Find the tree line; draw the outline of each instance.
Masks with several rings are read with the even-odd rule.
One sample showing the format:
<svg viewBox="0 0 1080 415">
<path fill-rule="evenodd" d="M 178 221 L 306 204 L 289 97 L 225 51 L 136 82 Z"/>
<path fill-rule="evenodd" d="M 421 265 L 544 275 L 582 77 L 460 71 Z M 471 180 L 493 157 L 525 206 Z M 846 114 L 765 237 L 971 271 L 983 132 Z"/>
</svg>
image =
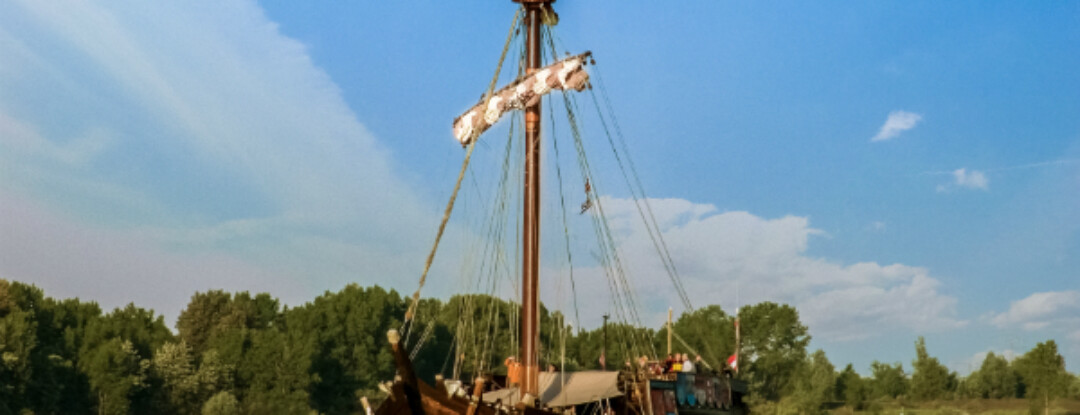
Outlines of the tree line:
<svg viewBox="0 0 1080 415">
<path fill-rule="evenodd" d="M 294 414 L 301 413 L 362 414 L 361 397 L 380 400 L 379 383 L 393 378 L 395 369 L 386 338 L 387 330 L 400 328 L 409 301 L 391 289 L 350 285 L 337 292 L 327 292 L 304 305 L 288 308 L 268 294 L 230 293 L 215 290 L 194 294 L 171 331 L 160 314 L 131 304 L 105 313 L 97 304 L 76 299 L 53 300 L 35 286 L 0 279 L 0 414 Z M 1058 397 L 1080 398 L 1080 379 L 1067 372 L 1054 340 L 1045 341 L 1014 361 L 989 353 L 980 369 L 962 378 L 929 355 L 922 337 L 915 344 L 916 356 L 909 374 L 901 363 L 872 363 L 869 377 L 861 376 L 850 364 L 838 371 L 821 350 L 807 352 L 811 336 L 792 306 L 766 302 L 741 308 L 741 360 L 739 377 L 749 383 L 751 404 L 813 414 L 838 403 L 860 409 L 880 399 L 940 400 L 966 397 L 992 399 L 1027 397 L 1039 409 Z M 481 294 L 422 300 L 406 337 L 418 374 L 430 382 L 436 374 L 466 376 L 478 372 L 504 373 L 501 359 L 516 353 L 515 304 Z M 646 328 L 614 323 L 591 330 L 571 329 L 563 315 L 541 308 L 541 362 L 570 370 L 599 369 L 602 348 L 609 371 L 644 354 L 657 358 L 666 353 L 667 333 L 663 327 Z M 735 350 L 734 318 L 714 304 L 682 315 L 672 324 L 678 336 L 676 351 L 698 353 L 715 369 Z"/>
</svg>

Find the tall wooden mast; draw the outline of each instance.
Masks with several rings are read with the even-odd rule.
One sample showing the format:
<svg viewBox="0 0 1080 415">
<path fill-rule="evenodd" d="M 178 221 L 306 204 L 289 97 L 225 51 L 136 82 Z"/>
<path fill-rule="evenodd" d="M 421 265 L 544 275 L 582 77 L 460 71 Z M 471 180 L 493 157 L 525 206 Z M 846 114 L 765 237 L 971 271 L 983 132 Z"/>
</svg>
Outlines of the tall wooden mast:
<svg viewBox="0 0 1080 415">
<path fill-rule="evenodd" d="M 525 180 L 523 202 L 523 265 L 521 342 L 522 376 L 522 396 L 530 395 L 533 399 L 539 396 L 539 367 L 538 356 L 539 334 L 539 302 L 538 297 L 540 230 L 540 122 L 541 105 L 538 103 L 525 109 L 525 141 L 526 155 L 524 176 Z M 532 73 L 542 66 L 541 57 L 541 35 L 542 15 L 554 0 L 515 0 L 525 6 L 526 44 L 526 73 Z"/>
</svg>

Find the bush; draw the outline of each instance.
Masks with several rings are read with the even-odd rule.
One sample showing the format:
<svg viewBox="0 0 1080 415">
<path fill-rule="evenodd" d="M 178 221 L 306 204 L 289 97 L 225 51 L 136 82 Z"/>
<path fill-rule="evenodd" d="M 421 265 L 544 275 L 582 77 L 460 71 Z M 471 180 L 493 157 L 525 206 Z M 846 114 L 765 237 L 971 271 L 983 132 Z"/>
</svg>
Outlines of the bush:
<svg viewBox="0 0 1080 415">
<path fill-rule="evenodd" d="M 216 394 L 204 403 L 201 412 L 202 415 L 235 415 L 239 414 L 239 404 L 236 398 L 229 391 L 223 391 Z"/>
</svg>

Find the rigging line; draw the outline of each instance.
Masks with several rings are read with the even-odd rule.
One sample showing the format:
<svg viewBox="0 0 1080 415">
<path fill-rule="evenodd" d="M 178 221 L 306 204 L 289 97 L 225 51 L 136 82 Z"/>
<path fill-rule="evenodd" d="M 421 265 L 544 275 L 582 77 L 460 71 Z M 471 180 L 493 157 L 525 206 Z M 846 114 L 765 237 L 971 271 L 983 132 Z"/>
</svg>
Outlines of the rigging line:
<svg viewBox="0 0 1080 415">
<path fill-rule="evenodd" d="M 448 350 L 448 353 L 440 370 L 438 373 L 445 375 L 447 367 L 449 363 L 451 357 L 455 355 L 456 343 L 452 338 L 450 346 Z M 452 376 L 450 379 L 454 379 Z"/>
<path fill-rule="evenodd" d="M 433 331 L 435 326 L 436 320 L 432 319 L 432 320 L 426 327 L 420 338 L 419 338 L 410 355 L 410 360 L 414 360 Z"/>
<path fill-rule="evenodd" d="M 616 316 L 624 322 L 634 321 L 640 326 L 640 317 L 636 313 L 637 305 L 630 285 L 625 276 L 625 271 L 622 266 L 615 243 L 603 211 L 602 205 L 598 200 L 597 207 L 592 216 L 594 231 L 597 235 L 597 241 L 605 253 L 602 257 L 598 257 L 608 278 L 609 286 L 613 296 L 612 301 L 615 307 Z M 587 180 L 593 180 L 587 157 L 585 157 L 584 146 L 576 116 L 573 111 L 572 98 L 564 92 L 563 97 L 569 122 L 574 138 L 575 147 L 578 152 L 578 164 Z M 635 336 L 629 336 L 632 343 L 639 341 Z M 629 303 L 630 312 L 623 306 L 623 302 Z M 594 187 L 593 196 L 597 193 Z M 614 263 L 615 267 L 610 266 Z"/>
<path fill-rule="evenodd" d="M 473 321 L 474 305 L 479 298 L 478 294 L 486 292 L 492 299 L 496 290 L 501 264 L 505 263 L 505 254 L 501 248 L 503 237 L 507 205 L 506 200 L 509 187 L 506 183 L 508 179 L 509 165 L 514 158 L 510 157 L 513 141 L 514 127 L 515 123 L 511 122 L 506 144 L 503 163 L 503 173 L 500 177 L 498 189 L 494 194 L 493 201 L 495 214 L 486 217 L 485 225 L 486 235 L 483 255 L 479 255 L 481 262 L 474 290 L 477 294 L 465 296 L 466 312 L 459 315 L 459 326 L 475 326 L 470 337 L 472 346 L 467 349 L 475 352 L 473 362 L 475 367 L 483 367 L 489 346 L 489 340 L 491 336 L 492 325 L 491 321 L 497 314 L 496 305 L 489 303 L 488 308 L 480 307 L 481 315 L 488 315 L 488 319 L 480 318 L 481 322 L 488 321 L 488 325 L 483 329 Z M 487 257 L 495 257 L 494 263 L 488 265 Z M 483 285 L 486 274 L 487 290 L 481 289 Z"/>
<path fill-rule="evenodd" d="M 702 355 L 692 347 L 674 331 L 672 331 L 673 336 L 691 353 L 695 355 L 699 356 Z M 708 369 L 712 370 L 714 368 L 710 365 L 709 365 L 706 359 L 702 359 L 702 361 Z"/>
<path fill-rule="evenodd" d="M 612 303 L 619 320 L 626 321 L 625 312 L 621 293 L 618 286 L 618 279 L 613 275 L 612 258 L 612 242 L 604 237 L 604 219 L 596 217 L 595 210 L 593 215 L 591 215 L 594 233 L 596 234 L 598 244 L 604 254 L 596 257 L 600 263 L 612 294 Z M 581 173 L 587 181 L 594 181 L 588 166 L 588 161 L 584 154 L 583 142 L 578 124 L 567 94 L 563 93 L 563 98 L 576 149 L 578 153 L 578 162 Z M 589 196 L 593 196 L 596 192 L 594 188 Z"/>
<path fill-rule="evenodd" d="M 637 313 L 638 306 L 636 298 L 631 285 L 626 277 L 627 272 L 623 265 L 614 237 L 608 225 L 603 203 L 598 198 L 593 216 L 594 229 L 597 234 L 598 241 L 606 254 L 603 258 L 605 274 L 611 281 L 611 289 L 614 296 L 613 303 L 616 308 L 616 317 L 623 323 L 641 325 L 640 317 Z M 632 343 L 647 342 L 632 335 L 628 337 Z M 588 169 L 588 163 L 584 156 L 584 148 L 580 147 L 581 156 L 586 169 Z M 587 174 L 591 177 L 591 172 Z"/>
<path fill-rule="evenodd" d="M 401 329 L 405 329 L 405 322 L 411 320 L 419 299 L 420 292 L 424 285 L 440 241 L 453 209 L 454 203 L 459 191 L 473 151 L 477 140 L 478 132 L 474 132 L 467 150 L 456 184 L 446 208 L 436 236 L 435 241 L 426 261 L 420 280 L 418 289 L 413 296 L 412 301 L 406 314 Z M 511 44 L 518 21 L 521 8 L 514 15 L 510 29 L 494 75 L 485 96 L 485 104 L 490 100 L 496 85 L 505 58 Z"/>
<path fill-rule="evenodd" d="M 506 210 L 507 188 L 506 184 L 514 130 L 514 123 L 511 122 L 503 164 L 503 173 L 500 177 L 498 189 L 492 201 L 494 214 L 488 216 L 484 226 L 486 237 L 483 252 L 479 255 L 481 263 L 478 273 L 476 291 L 480 292 L 481 281 L 484 275 L 488 275 L 488 280 L 491 284 L 488 293 L 493 295 L 496 287 L 494 280 L 499 271 L 500 266 L 504 261 L 504 254 L 502 249 Z M 488 257 L 494 258 L 489 270 Z"/>
<path fill-rule="evenodd" d="M 640 198 L 644 197 L 643 190 L 636 189 L 630 182 L 625 167 L 622 162 L 622 159 L 612 141 L 610 129 L 596 100 L 595 95 L 593 91 L 593 101 L 608 140 L 609 144 L 622 172 L 624 180 L 634 199 L 639 215 L 644 223 L 658 255 L 665 267 L 665 269 L 676 287 L 677 293 L 681 294 L 685 293 L 672 267 L 673 263 L 670 260 L 670 255 L 665 256 L 666 251 L 662 252 L 656 238 L 660 236 L 662 242 L 662 236 L 659 231 L 658 226 L 655 225 L 655 217 L 651 223 L 645 216 L 641 209 L 640 202 Z M 685 303 L 687 298 L 681 296 Z M 637 196 L 640 191 L 641 196 Z"/>
<path fill-rule="evenodd" d="M 607 225 L 607 220 L 603 212 L 603 206 L 598 200 L 596 209 L 593 216 L 593 223 L 598 242 L 605 251 L 605 271 L 609 278 L 613 278 L 613 294 L 620 297 L 622 296 L 619 289 L 619 275 L 624 275 L 625 273 L 618 255 L 615 242 Z M 587 157 L 584 152 L 584 145 L 580 135 L 580 128 L 577 122 L 577 118 L 570 109 L 568 115 L 575 139 L 575 144 L 579 154 L 579 164 L 587 180 L 596 181 L 592 176 Z M 627 321 L 622 308 L 618 310 L 621 320 Z M 595 200 L 598 192 L 594 186 L 592 195 Z M 568 97 L 564 93 L 564 104 L 571 108 L 566 99 Z M 629 286 L 623 277 L 622 286 Z M 615 304 L 621 308 L 622 300 Z M 632 295 L 627 299 L 632 301 Z M 613 262 L 615 267 L 610 266 Z"/>
<path fill-rule="evenodd" d="M 651 224 L 655 227 L 666 259 L 669 263 L 674 276 L 678 280 L 677 284 L 679 289 L 685 292 L 674 263 L 671 259 L 667 245 L 661 234 L 650 203 L 646 195 L 643 185 L 637 172 L 635 164 L 630 154 L 629 149 L 607 92 L 606 85 L 601 71 L 598 66 L 594 65 L 602 97 L 603 97 L 617 137 L 620 142 L 632 175 L 644 202 L 647 211 L 651 220 Z M 693 307 L 689 304 L 689 300 L 687 297 L 687 308 L 692 311 Z"/>
<path fill-rule="evenodd" d="M 672 282 L 675 287 L 680 299 L 687 308 L 692 310 L 693 308 L 677 274 L 674 269 L 674 265 L 666 248 L 661 248 L 661 242 L 657 242 L 659 237 L 662 242 L 662 236 L 656 223 L 654 216 L 652 222 L 646 217 L 645 213 L 641 208 L 641 198 L 631 183 L 622 159 L 617 150 L 607 123 L 600 110 L 599 102 L 597 101 L 595 92 L 590 93 L 594 103 L 600 115 L 600 120 L 613 153 L 624 179 L 631 191 L 631 195 L 637 208 L 639 215 L 646 226 L 647 232 Z"/>
<path fill-rule="evenodd" d="M 548 99 L 549 115 L 552 124 L 551 133 L 551 137 L 556 157 L 555 163 L 559 186 L 560 201 L 565 240 L 566 249 L 573 302 L 575 314 L 575 324 L 580 327 L 580 320 L 579 309 L 576 292 L 576 283 L 574 277 L 574 272 L 572 252 L 570 244 L 569 226 L 566 213 L 567 211 L 565 200 L 565 195 L 562 187 L 561 160 L 559 152 L 558 141 L 554 133 L 555 131 L 554 107 L 553 100 Z M 555 35 L 552 26 L 543 26 L 547 33 L 546 38 L 551 49 L 552 58 L 556 59 L 558 55 L 555 44 Z"/>
<path fill-rule="evenodd" d="M 616 281 L 612 274 L 611 260 L 608 253 L 612 251 L 612 247 L 613 243 L 606 239 L 602 230 L 606 221 L 602 218 L 597 218 L 594 210 L 593 221 L 593 227 L 596 234 L 598 243 L 605 254 L 601 257 L 598 257 L 609 280 L 609 287 L 613 295 L 613 302 L 616 307 L 617 315 L 622 316 L 624 313 L 621 307 L 622 301 L 618 299 L 621 297 Z M 569 122 L 574 138 L 575 146 L 578 152 L 578 163 L 586 180 L 596 183 L 588 166 L 588 160 L 584 153 L 583 141 L 581 138 L 580 130 L 568 96 L 564 92 L 563 96 Z M 596 191 L 594 186 L 594 188 L 589 196 L 595 198 Z M 620 318 L 625 320 L 625 316 Z"/>
<path fill-rule="evenodd" d="M 483 365 L 490 361 L 492 345 L 498 333 L 499 324 L 497 324 L 500 313 L 498 301 L 497 299 L 489 297 L 490 310 L 493 311 L 489 315 L 488 325 L 484 332 L 484 338 L 483 345 L 479 354 L 480 358 L 481 366 L 479 366 L 478 371 L 482 371 Z"/>
<path fill-rule="evenodd" d="M 494 204 L 492 209 L 493 215 L 486 216 L 483 228 L 486 236 L 482 255 L 479 255 L 481 266 L 477 271 L 475 285 L 472 290 L 478 293 L 483 292 L 482 288 L 485 276 L 491 284 L 488 293 L 493 295 L 497 284 L 491 279 L 496 277 L 505 263 L 505 254 L 503 248 L 505 221 L 507 207 L 506 202 L 508 190 L 506 186 L 508 169 L 511 160 L 510 153 L 515 126 L 518 122 L 517 118 L 511 117 L 503 163 L 503 173 L 499 179 L 497 189 L 490 202 Z M 489 266 L 489 259 L 493 260 Z M 501 222 L 499 218 L 504 218 Z"/>
<path fill-rule="evenodd" d="M 567 257 L 575 317 L 575 324 L 580 325 L 580 318 L 576 292 L 576 286 L 574 276 L 573 257 L 570 242 L 569 226 L 566 212 L 567 212 L 560 161 L 561 157 L 559 150 L 558 141 L 554 133 L 555 122 L 554 115 L 554 108 L 552 100 L 548 100 L 549 108 L 549 116 L 552 126 L 550 134 L 555 154 L 555 162 L 560 202 L 566 252 Z"/>
</svg>

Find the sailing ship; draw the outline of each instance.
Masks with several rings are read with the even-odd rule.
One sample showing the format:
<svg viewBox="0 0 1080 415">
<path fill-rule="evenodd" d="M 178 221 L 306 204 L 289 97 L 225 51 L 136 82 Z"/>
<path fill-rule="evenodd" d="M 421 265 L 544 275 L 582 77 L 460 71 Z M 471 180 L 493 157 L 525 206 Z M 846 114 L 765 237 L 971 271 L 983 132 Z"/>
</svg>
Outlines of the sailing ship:
<svg viewBox="0 0 1080 415">
<path fill-rule="evenodd" d="M 457 380 L 459 357 L 455 356 L 455 374 L 450 380 L 437 375 L 433 385 L 419 378 L 399 330 L 390 330 L 388 340 L 398 370 L 395 379 L 380 386 L 387 395 L 379 407 L 373 410 L 364 402 L 369 415 L 492 415 L 500 413 L 531 415 L 566 414 L 601 412 L 607 415 L 712 415 L 746 412 L 740 397 L 747 392 L 745 384 L 734 377 L 732 368 L 694 373 L 663 373 L 656 371 L 658 360 L 655 351 L 618 371 L 600 370 L 572 372 L 540 370 L 540 314 L 539 294 L 540 254 L 541 109 L 544 96 L 562 90 L 568 113 L 573 106 L 567 94 L 592 89 L 588 65 L 595 65 L 590 52 L 568 55 L 545 66 L 543 58 L 556 56 L 549 27 L 557 24 L 558 16 L 551 6 L 556 0 L 512 0 L 520 5 L 498 65 L 501 70 L 512 38 L 524 32 L 521 66 L 514 80 L 502 88 L 495 89 L 495 79 L 478 104 L 453 121 L 453 135 L 468 152 L 420 282 L 423 286 L 478 138 L 508 113 L 520 111 L 523 115 L 524 156 L 520 235 L 521 243 L 520 323 L 518 331 L 520 380 L 490 375 L 490 368 L 473 367 L 475 379 Z M 603 210 L 590 181 L 592 177 L 585 162 L 582 167 L 586 200 L 581 206 L 581 213 Z M 615 244 L 600 212 L 597 232 L 612 252 Z M 402 329 L 412 329 L 420 290 L 414 295 Z M 674 266 L 664 247 L 659 247 L 665 268 L 674 271 Z M 621 269 L 618 256 L 605 257 L 598 261 Z M 651 237 L 660 238 L 659 229 L 654 220 L 648 231 Z M 689 304 L 680 284 L 678 290 L 683 300 Z M 580 146 L 577 126 L 571 128 Z M 544 46 L 551 46 L 551 53 L 544 53 Z M 671 326 L 669 313 L 669 354 Z M 641 217 L 652 217 L 651 211 Z M 578 146 L 579 157 L 584 151 Z"/>
</svg>

